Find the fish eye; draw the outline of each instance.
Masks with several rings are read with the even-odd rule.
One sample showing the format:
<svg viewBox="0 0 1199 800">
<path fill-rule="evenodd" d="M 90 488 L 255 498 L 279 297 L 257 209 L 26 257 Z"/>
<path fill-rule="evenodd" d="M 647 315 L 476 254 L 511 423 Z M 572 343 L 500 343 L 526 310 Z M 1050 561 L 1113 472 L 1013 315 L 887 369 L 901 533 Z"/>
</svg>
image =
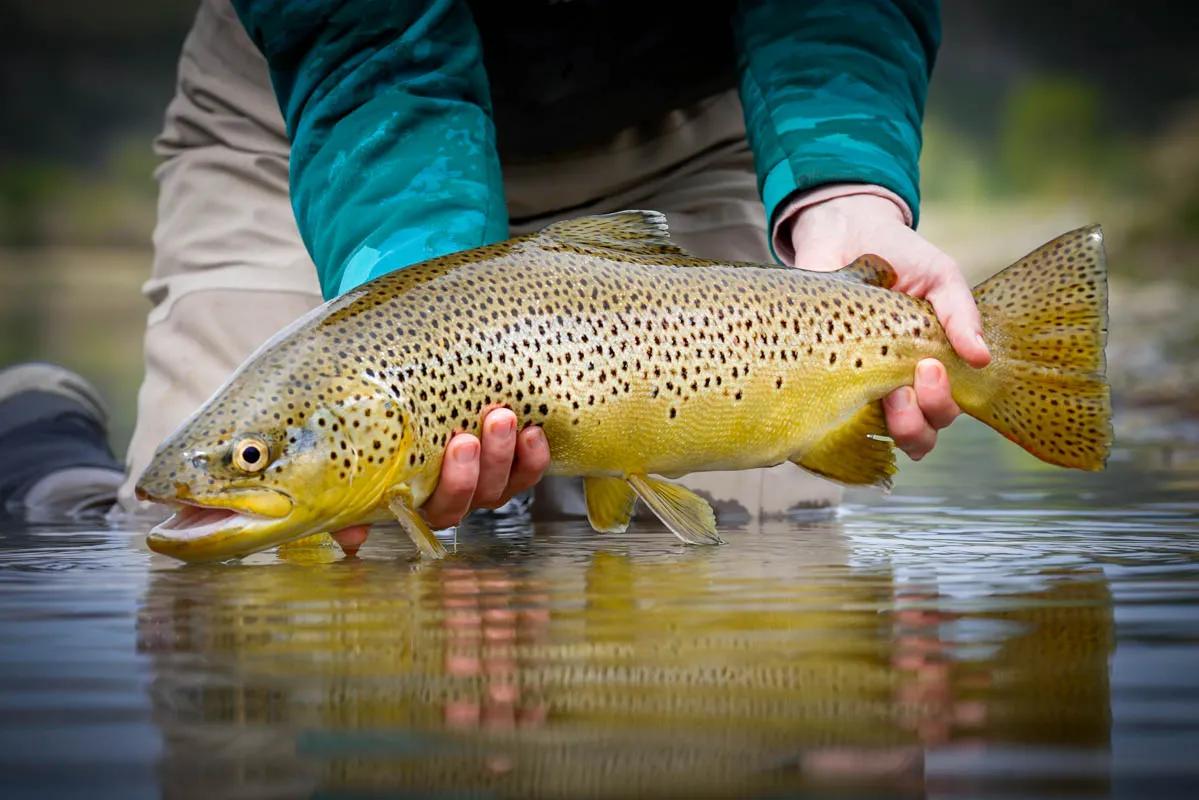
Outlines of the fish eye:
<svg viewBox="0 0 1199 800">
<path fill-rule="evenodd" d="M 266 467 L 269 459 L 269 446 L 259 438 L 247 437 L 236 441 L 233 450 L 232 459 L 235 466 L 244 472 L 253 473 L 260 471 Z"/>
</svg>

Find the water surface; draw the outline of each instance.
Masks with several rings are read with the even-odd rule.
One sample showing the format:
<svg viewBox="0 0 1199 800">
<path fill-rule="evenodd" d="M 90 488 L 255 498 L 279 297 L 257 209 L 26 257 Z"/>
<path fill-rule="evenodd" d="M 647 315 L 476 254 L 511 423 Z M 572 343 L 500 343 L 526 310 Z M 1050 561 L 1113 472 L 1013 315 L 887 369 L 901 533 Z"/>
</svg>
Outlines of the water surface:
<svg viewBox="0 0 1199 800">
<path fill-rule="evenodd" d="M 733 528 L 723 548 L 687 548 L 649 524 L 619 536 L 598 536 L 578 522 L 475 524 L 460 533 L 454 559 L 418 564 L 404 536 L 378 531 L 355 560 L 318 548 L 257 556 L 233 565 L 183 566 L 145 551 L 140 530 L 0 523 L 0 766 L 5 796 L 95 795 L 204 797 L 323 796 L 501 797 L 754 796 L 1199 796 L 1199 448 L 1148 446 L 1119 448 L 1106 474 L 1088 475 L 1043 467 L 976 426 L 959 425 L 930 463 L 904 466 L 893 496 L 856 492 L 838 514 Z"/>
</svg>

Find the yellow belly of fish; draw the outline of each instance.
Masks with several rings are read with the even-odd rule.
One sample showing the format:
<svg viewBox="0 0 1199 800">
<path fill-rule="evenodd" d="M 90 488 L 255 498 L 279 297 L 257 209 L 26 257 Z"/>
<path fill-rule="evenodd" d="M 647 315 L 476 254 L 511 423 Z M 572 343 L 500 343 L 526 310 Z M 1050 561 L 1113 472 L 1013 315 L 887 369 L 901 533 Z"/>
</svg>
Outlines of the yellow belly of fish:
<svg viewBox="0 0 1199 800">
<path fill-rule="evenodd" d="M 851 376 L 834 370 L 811 369 L 780 371 L 757 370 L 754 378 L 737 386 L 696 393 L 686 402 L 664 397 L 652 398 L 649 387 L 639 387 L 630 395 L 580 415 L 577 426 L 565 415 L 550 415 L 544 426 L 553 456 L 552 473 L 565 475 L 614 476 L 653 474 L 674 477 L 694 472 L 760 468 L 795 459 L 856 411 L 899 385 L 911 382 L 912 364 L 890 364 L 864 369 Z M 774 386 L 781 376 L 783 388 Z"/>
</svg>

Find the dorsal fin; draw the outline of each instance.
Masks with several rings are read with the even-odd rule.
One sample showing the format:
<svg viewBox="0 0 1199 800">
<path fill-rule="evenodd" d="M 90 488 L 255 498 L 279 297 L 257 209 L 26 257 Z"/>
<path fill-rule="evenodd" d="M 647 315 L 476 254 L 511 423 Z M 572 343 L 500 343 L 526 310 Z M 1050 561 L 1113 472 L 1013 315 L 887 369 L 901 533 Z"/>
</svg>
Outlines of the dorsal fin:
<svg viewBox="0 0 1199 800">
<path fill-rule="evenodd" d="M 602 215 L 584 217 L 553 223 L 542 230 L 539 236 L 567 245 L 583 249 L 599 248 L 645 255 L 689 255 L 670 241 L 668 227 L 665 216 L 661 212 L 644 210 L 629 210 Z"/>
<path fill-rule="evenodd" d="M 886 260 L 879 256 L 871 254 L 861 256 L 846 266 L 832 273 L 835 276 L 845 280 L 863 283 L 889 289 L 893 287 L 897 280 L 897 275 L 894 269 Z"/>
</svg>

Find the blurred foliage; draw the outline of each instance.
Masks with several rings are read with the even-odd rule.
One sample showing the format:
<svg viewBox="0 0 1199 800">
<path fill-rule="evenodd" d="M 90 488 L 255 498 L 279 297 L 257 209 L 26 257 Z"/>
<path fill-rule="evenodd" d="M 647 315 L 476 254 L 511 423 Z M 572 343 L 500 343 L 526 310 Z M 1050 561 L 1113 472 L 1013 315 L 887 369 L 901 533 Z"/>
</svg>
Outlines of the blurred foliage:
<svg viewBox="0 0 1199 800">
<path fill-rule="evenodd" d="M 95 169 L 44 161 L 21 161 L 0 167 L 0 244 L 25 246 L 46 244 L 103 245 L 146 245 L 153 222 L 156 190 L 152 179 L 155 160 L 146 140 L 138 137 L 118 142 Z"/>
<path fill-rule="evenodd" d="M 1146 199 L 1148 211 L 1145 222 L 1153 221 L 1147 227 L 1162 233 L 1185 237 L 1192 241 L 1199 237 L 1199 102 L 1183 110 L 1175 123 L 1166 130 L 1148 154 L 1147 165 L 1153 190 Z"/>
<path fill-rule="evenodd" d="M 1143 191 L 1137 162 L 1147 143 L 1131 141 L 1108 125 L 1102 90 L 1095 85 L 1077 78 L 1038 74 L 1013 84 L 996 115 L 996 126 L 989 136 L 965 136 L 956 120 L 934 105 L 929 111 L 924 130 L 925 144 L 922 166 L 922 187 L 926 198 L 938 200 L 1062 200 Z"/>
<path fill-rule="evenodd" d="M 949 119 L 939 114 L 929 113 L 923 130 L 924 142 L 921 170 L 921 189 L 924 200 L 962 200 L 979 201 L 986 197 L 995 181 L 982 149 L 973 141 L 961 135 Z"/>
<path fill-rule="evenodd" d="M 1064 195 L 1095 190 L 1112 164 L 1110 140 L 1104 138 L 1100 128 L 1100 94 L 1097 88 L 1074 79 L 1041 77 L 1025 81 L 1013 89 L 1002 116 L 998 138 L 998 164 L 1002 172 L 1004 188 L 1011 192 Z"/>
<path fill-rule="evenodd" d="M 1133 272 L 1142 280 L 1167 280 L 1199 288 L 1199 269 L 1196 269 L 1199 250 L 1199 103 L 1183 109 L 1161 133 L 1143 145 L 1139 162 L 1140 182 L 1121 251 L 1126 260 L 1125 268 Z M 1199 337 L 1198 315 L 1191 313 L 1190 326 Z"/>
<path fill-rule="evenodd" d="M 1037 208 L 1074 207 L 1117 234 L 1108 241 L 1111 271 L 1148 279 L 1167 279 L 1199 284 L 1199 270 L 1192 269 L 1193 253 L 1199 252 L 1199 103 L 1180 106 L 1152 131 L 1134 134 L 1117 125 L 1102 87 L 1078 76 L 1031 75 L 1011 84 L 996 113 L 996 123 L 989 135 L 966 135 L 947 108 L 931 104 L 926 121 L 922 174 L 924 200 L 950 206 L 968 204 L 983 215 L 990 209 L 1027 207 L 1032 215 Z"/>
</svg>

